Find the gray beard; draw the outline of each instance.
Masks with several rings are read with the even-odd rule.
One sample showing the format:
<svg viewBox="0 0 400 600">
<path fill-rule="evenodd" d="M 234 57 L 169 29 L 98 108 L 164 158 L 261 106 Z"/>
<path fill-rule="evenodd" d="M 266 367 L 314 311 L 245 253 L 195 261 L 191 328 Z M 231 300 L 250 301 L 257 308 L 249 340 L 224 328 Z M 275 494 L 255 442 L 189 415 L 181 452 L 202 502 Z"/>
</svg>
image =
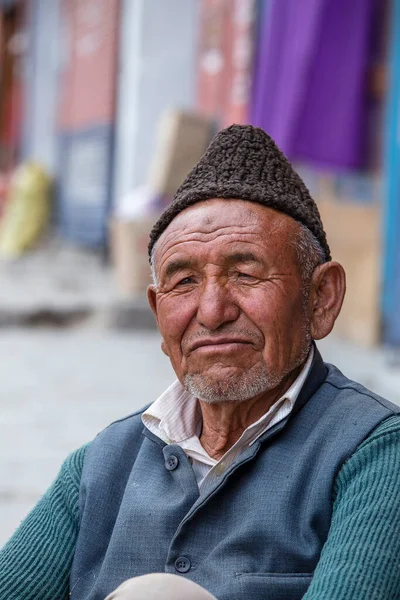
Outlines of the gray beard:
<svg viewBox="0 0 400 600">
<path fill-rule="evenodd" d="M 220 404 L 226 402 L 235 402 L 240 403 L 260 395 L 277 387 L 288 374 L 305 362 L 309 352 L 311 343 L 310 337 L 306 342 L 302 350 L 293 362 L 284 372 L 272 374 L 268 372 L 267 366 L 264 362 L 256 365 L 251 369 L 239 375 L 223 379 L 216 379 L 201 373 L 184 375 L 183 384 L 185 389 L 196 398 L 209 404 Z"/>
<path fill-rule="evenodd" d="M 234 401 L 240 403 L 257 396 L 276 386 L 268 375 L 265 365 L 263 364 L 261 369 L 258 369 L 258 373 L 253 373 L 251 377 L 248 372 L 236 377 L 232 377 L 224 380 L 216 380 L 203 374 L 189 374 L 185 376 L 183 382 L 186 390 L 198 399 L 210 404 L 215 404 Z"/>
</svg>

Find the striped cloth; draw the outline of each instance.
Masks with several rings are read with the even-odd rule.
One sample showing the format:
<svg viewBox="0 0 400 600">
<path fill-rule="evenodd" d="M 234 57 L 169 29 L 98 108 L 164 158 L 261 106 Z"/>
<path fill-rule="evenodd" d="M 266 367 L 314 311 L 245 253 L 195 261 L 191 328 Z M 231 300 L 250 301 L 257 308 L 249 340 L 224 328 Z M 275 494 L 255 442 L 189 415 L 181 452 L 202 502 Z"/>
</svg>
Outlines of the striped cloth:
<svg viewBox="0 0 400 600">
<path fill-rule="evenodd" d="M 142 415 L 142 422 L 152 433 L 168 444 L 178 444 L 190 459 L 200 491 L 203 492 L 232 465 L 237 456 L 253 443 L 267 430 L 285 418 L 292 410 L 296 400 L 311 368 L 314 352 L 312 347 L 302 371 L 284 395 L 276 401 L 264 415 L 244 431 L 238 441 L 218 460 L 209 456 L 201 444 L 200 437 L 202 426 L 202 416 L 200 406 L 196 398 L 185 390 L 179 381 L 175 381 Z"/>
</svg>

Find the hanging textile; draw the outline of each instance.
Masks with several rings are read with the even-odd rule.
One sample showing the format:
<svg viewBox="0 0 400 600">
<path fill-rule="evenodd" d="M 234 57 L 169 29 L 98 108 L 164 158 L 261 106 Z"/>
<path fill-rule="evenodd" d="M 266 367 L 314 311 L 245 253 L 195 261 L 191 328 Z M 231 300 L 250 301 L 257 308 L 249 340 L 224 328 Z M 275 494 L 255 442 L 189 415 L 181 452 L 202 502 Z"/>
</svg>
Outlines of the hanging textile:
<svg viewBox="0 0 400 600">
<path fill-rule="evenodd" d="M 364 166 L 367 101 L 366 87 L 371 45 L 371 34 L 376 0 L 296 0 L 268 0 L 268 6 L 262 12 L 252 104 L 252 123 L 265 129 L 291 159 L 299 159 L 326 167 L 343 168 L 358 168 Z"/>
</svg>

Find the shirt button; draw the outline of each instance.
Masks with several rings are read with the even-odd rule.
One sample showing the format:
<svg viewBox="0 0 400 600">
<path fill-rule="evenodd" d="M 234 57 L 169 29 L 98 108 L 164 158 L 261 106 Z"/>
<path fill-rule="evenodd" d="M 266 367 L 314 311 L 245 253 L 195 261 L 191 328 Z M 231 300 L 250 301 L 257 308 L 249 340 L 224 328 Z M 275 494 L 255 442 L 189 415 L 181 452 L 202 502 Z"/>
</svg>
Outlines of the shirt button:
<svg viewBox="0 0 400 600">
<path fill-rule="evenodd" d="M 171 471 L 177 468 L 179 462 L 178 458 L 174 455 L 170 455 L 165 462 L 165 466 L 167 470 Z"/>
<path fill-rule="evenodd" d="M 189 571 L 191 567 L 191 563 L 189 559 L 186 557 L 179 557 L 175 562 L 175 568 L 178 572 L 183 573 L 185 573 Z"/>
</svg>

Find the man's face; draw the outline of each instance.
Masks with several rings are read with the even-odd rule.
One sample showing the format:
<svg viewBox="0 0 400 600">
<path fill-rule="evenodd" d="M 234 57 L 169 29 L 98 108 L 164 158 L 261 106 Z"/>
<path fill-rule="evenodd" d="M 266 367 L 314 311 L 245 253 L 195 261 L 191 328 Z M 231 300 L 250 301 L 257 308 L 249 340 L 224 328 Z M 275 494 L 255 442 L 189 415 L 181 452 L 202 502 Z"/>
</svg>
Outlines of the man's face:
<svg viewBox="0 0 400 600">
<path fill-rule="evenodd" d="M 292 242 L 300 226 L 292 219 L 280 212 L 246 201 L 214 199 L 199 203 L 185 210 L 176 217 L 161 236 L 157 244 L 154 263 L 158 286 L 149 290 L 149 301 L 156 315 L 159 329 L 163 339 L 162 347 L 170 359 L 178 379 L 199 398 L 209 402 L 228 400 L 247 400 L 275 387 L 305 360 L 310 346 L 309 320 L 303 281 Z"/>
</svg>

